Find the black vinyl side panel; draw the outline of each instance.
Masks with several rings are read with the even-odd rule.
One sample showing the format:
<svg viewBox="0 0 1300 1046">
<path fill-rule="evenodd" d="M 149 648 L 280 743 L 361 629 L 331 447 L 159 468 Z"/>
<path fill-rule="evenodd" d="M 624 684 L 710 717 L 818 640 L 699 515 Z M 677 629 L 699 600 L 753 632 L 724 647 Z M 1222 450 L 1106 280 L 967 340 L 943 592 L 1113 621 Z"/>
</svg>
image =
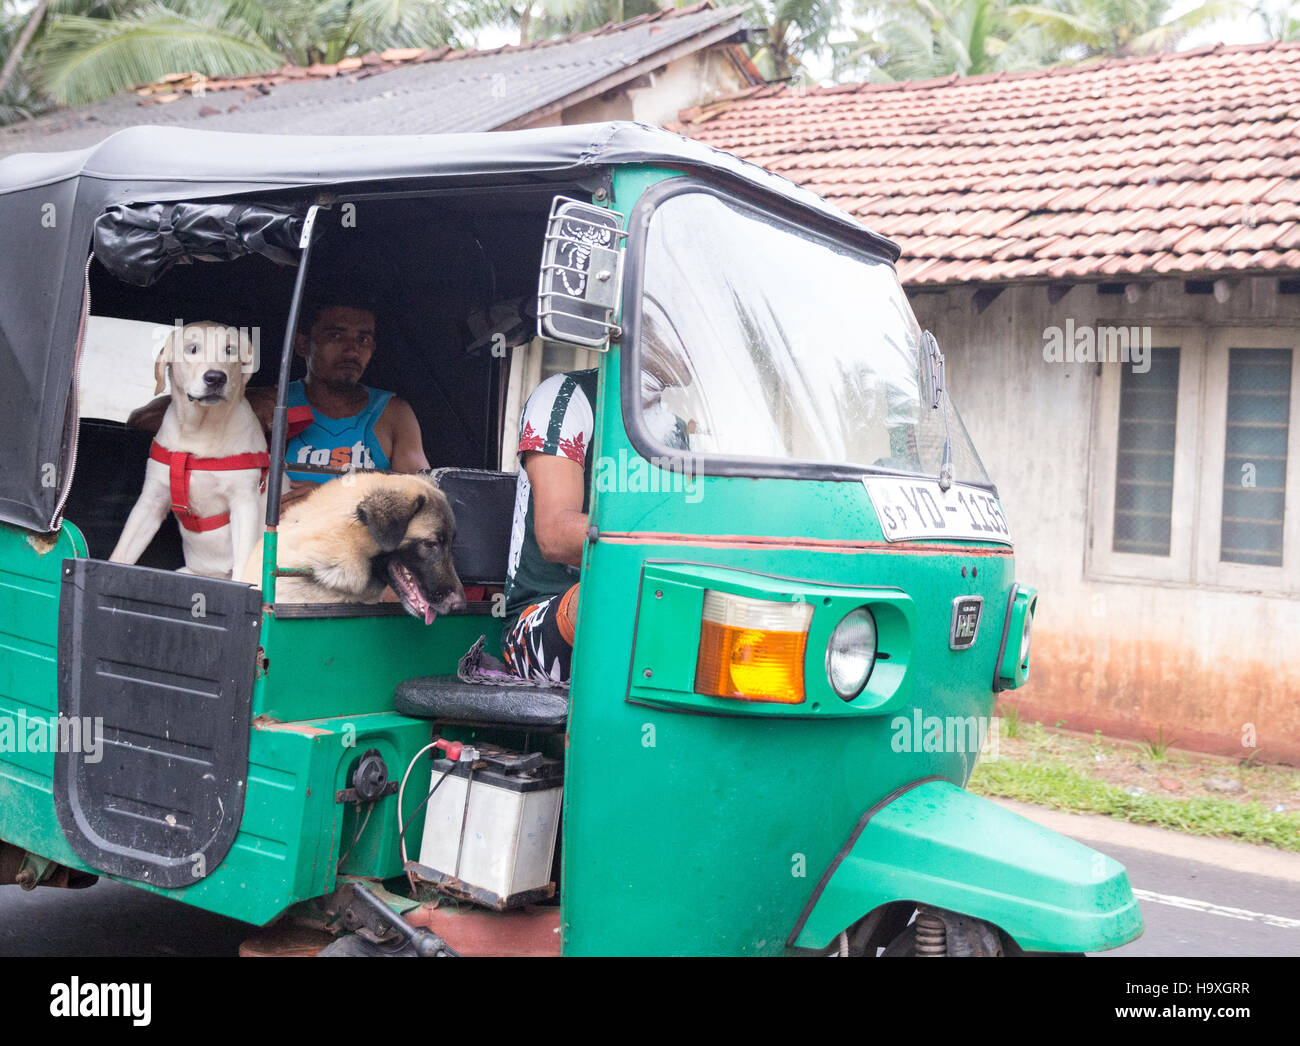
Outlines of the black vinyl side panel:
<svg viewBox="0 0 1300 1046">
<path fill-rule="evenodd" d="M 96 870 L 165 887 L 188 886 L 214 871 L 228 853 L 241 823 L 246 790 L 252 689 L 260 619 L 260 593 L 248 585 L 162 570 L 83 559 L 64 560 L 59 623 L 59 715 L 102 721 L 102 742 L 97 763 L 76 752 L 56 752 L 53 792 L 60 825 L 74 852 Z"/>
<path fill-rule="evenodd" d="M 433 480 L 447 497 L 456 523 L 456 535 L 453 547 L 453 556 L 457 573 L 464 584 L 504 584 L 506 579 L 517 481 L 517 474 L 474 469 L 442 468 L 433 471 Z"/>
</svg>

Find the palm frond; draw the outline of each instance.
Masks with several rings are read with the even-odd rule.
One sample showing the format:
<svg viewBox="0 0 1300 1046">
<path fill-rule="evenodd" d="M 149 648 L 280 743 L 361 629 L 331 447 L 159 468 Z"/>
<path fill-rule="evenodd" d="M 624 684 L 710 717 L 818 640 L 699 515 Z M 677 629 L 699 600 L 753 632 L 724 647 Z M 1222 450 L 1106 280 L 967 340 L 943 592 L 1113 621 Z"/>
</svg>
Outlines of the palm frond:
<svg viewBox="0 0 1300 1046">
<path fill-rule="evenodd" d="M 193 71 L 209 75 L 235 75 L 273 69 L 284 61 L 244 23 L 235 19 L 191 18 L 156 3 L 125 18 L 108 20 L 69 15 L 56 16 L 48 27 L 35 60 L 38 81 L 42 89 L 62 104 L 75 104 L 105 97 L 171 73 Z"/>
<path fill-rule="evenodd" d="M 1143 54 L 1172 49 L 1193 30 L 1207 26 L 1225 18 L 1243 15 L 1247 10 L 1246 5 L 1235 0 L 1209 0 L 1179 16 L 1136 35 L 1130 44 L 1132 54 Z"/>
</svg>

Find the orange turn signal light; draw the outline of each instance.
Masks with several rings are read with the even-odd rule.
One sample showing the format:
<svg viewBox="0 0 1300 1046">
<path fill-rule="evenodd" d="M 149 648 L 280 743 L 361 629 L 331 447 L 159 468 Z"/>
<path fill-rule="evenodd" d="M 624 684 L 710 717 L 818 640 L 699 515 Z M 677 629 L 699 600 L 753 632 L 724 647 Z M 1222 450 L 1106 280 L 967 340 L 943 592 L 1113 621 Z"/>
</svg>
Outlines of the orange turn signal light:
<svg viewBox="0 0 1300 1046">
<path fill-rule="evenodd" d="M 750 598 L 706 589 L 694 691 L 709 696 L 751 701 L 797 704 L 804 702 L 804 658 L 812 607 L 806 603 L 784 603 Z"/>
</svg>

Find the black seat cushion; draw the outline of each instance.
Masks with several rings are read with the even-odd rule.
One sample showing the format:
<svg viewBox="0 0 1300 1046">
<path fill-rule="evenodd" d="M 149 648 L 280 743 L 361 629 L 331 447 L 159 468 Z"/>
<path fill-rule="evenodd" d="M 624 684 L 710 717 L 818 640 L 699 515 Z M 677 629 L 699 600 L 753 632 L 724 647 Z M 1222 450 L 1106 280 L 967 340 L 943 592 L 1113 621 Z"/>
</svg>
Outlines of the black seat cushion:
<svg viewBox="0 0 1300 1046">
<path fill-rule="evenodd" d="M 517 480 L 516 474 L 463 468 L 442 468 L 432 471 L 433 479 L 449 500 L 456 523 L 456 536 L 453 548 L 453 556 L 457 572 L 463 583 L 491 585 L 505 584 Z"/>
<path fill-rule="evenodd" d="M 77 465 L 64 515 L 80 529 L 86 539 L 90 558 L 107 559 L 116 545 L 129 515 L 141 493 L 153 435 L 145 431 L 130 429 L 120 423 L 96 419 L 81 419 L 79 426 Z M 174 569 L 185 564 L 180 532 L 170 512 L 150 545 L 138 560 L 138 565 Z"/>
<path fill-rule="evenodd" d="M 466 723 L 548 729 L 564 727 L 568 715 L 568 695 L 566 690 L 527 686 L 496 686 L 489 684 L 465 683 L 454 675 L 413 678 L 398 685 L 395 696 L 395 711 L 413 717 Z"/>
</svg>

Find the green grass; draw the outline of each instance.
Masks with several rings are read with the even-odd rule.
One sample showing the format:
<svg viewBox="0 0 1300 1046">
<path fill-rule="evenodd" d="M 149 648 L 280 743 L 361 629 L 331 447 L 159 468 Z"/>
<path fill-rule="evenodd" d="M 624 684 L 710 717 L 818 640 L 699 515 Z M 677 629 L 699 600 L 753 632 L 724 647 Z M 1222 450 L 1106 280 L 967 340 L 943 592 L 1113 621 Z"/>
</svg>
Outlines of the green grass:
<svg viewBox="0 0 1300 1046">
<path fill-rule="evenodd" d="M 1173 738 L 1165 739 L 1163 735 L 1163 729 L 1161 725 L 1158 730 L 1158 738 L 1154 740 L 1148 739 L 1144 747 L 1151 761 L 1162 762 L 1166 760 L 1169 747 L 1173 742 Z"/>
<path fill-rule="evenodd" d="M 968 786 L 976 794 L 1006 798 L 1067 811 L 1105 815 L 1132 822 L 1155 825 L 1195 835 L 1222 837 L 1251 843 L 1272 845 L 1287 851 L 1300 852 L 1300 815 L 1288 812 L 1274 813 L 1256 802 L 1243 803 L 1217 798 L 1175 799 L 1149 795 L 1131 796 L 1122 788 L 1094 780 L 1065 765 L 1052 762 L 1023 762 L 1004 757 L 978 765 Z"/>
<path fill-rule="evenodd" d="M 1006 737 L 1013 739 L 1018 738 L 1020 734 L 1021 719 L 1018 709 L 1010 704 L 999 708 L 1001 719 L 1001 727 Z"/>
</svg>

